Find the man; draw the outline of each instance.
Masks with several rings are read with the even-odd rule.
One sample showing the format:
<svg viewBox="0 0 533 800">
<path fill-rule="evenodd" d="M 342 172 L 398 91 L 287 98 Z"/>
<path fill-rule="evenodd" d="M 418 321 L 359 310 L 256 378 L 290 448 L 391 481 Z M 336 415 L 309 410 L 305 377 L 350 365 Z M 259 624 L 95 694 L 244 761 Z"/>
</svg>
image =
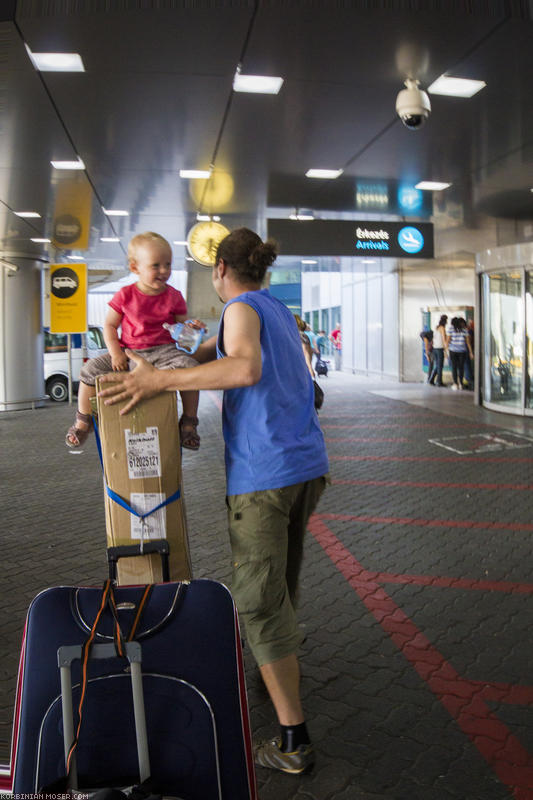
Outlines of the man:
<svg viewBox="0 0 533 800">
<path fill-rule="evenodd" d="M 290 311 L 261 286 L 266 271 L 276 258 L 275 246 L 244 227 L 230 233 L 218 246 L 212 277 L 214 288 L 224 305 L 218 334 L 199 348 L 194 356 L 203 363 L 196 368 L 158 371 L 140 357 L 132 356 L 138 367 L 132 372 L 107 376 L 106 381 L 115 385 L 101 392 L 107 403 L 128 400 L 121 413 L 126 413 L 141 399 L 165 391 L 200 389 L 224 389 L 223 427 L 226 449 L 228 521 L 233 560 L 232 588 L 239 613 L 245 624 L 248 644 L 257 662 L 280 723 L 280 738 L 255 746 L 256 764 L 298 775 L 311 769 L 315 759 L 300 699 L 300 675 L 297 652 L 302 639 L 296 620 L 295 605 L 306 524 L 325 486 L 328 462 L 323 438 L 314 409 L 314 390 L 304 359 L 298 330 Z"/>
</svg>

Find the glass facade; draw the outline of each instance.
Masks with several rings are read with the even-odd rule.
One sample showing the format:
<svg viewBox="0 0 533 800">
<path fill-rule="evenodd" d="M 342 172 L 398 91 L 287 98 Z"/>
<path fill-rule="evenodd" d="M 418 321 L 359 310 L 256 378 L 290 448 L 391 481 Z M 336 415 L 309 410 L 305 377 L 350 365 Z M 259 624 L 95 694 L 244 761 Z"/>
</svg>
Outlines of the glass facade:
<svg viewBox="0 0 533 800">
<path fill-rule="evenodd" d="M 487 273 L 481 276 L 481 289 L 483 318 L 482 378 L 484 404 L 497 406 L 500 410 L 520 414 L 533 414 L 533 268 L 529 266 Z"/>
</svg>

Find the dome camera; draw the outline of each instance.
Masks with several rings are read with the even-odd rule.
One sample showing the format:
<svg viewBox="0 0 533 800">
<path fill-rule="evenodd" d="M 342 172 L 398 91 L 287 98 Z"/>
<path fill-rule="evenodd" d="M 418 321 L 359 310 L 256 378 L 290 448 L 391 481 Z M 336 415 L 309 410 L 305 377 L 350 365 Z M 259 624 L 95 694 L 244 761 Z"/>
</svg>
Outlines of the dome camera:
<svg viewBox="0 0 533 800">
<path fill-rule="evenodd" d="M 419 88 L 419 81 L 409 78 L 404 82 L 407 88 L 400 91 L 397 97 L 396 104 L 396 110 L 404 126 L 411 130 L 415 130 L 423 126 L 431 111 L 431 106 L 429 98 L 426 92 Z"/>
</svg>

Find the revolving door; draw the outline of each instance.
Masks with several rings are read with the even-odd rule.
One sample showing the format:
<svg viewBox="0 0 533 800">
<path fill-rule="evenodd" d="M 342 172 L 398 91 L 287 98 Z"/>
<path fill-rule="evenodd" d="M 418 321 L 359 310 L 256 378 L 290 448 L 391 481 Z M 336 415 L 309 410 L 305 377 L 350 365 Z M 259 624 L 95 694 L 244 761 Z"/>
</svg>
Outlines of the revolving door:
<svg viewBox="0 0 533 800">
<path fill-rule="evenodd" d="M 482 347 L 481 360 L 483 406 L 510 413 L 533 415 L 533 266 L 529 265 L 518 268 L 502 269 L 481 274 L 482 328 Z"/>
</svg>

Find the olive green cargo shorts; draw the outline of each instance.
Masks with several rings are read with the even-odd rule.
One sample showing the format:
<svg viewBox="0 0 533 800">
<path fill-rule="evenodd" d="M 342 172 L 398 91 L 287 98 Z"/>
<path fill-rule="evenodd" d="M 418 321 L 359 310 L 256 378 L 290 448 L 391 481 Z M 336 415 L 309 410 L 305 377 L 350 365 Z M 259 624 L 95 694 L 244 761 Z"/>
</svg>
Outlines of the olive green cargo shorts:
<svg viewBox="0 0 533 800">
<path fill-rule="evenodd" d="M 259 666 L 276 661 L 296 652 L 303 638 L 297 624 L 295 609 L 297 596 L 298 580 L 303 554 L 303 542 L 309 517 L 313 512 L 330 477 L 324 476 L 309 481 L 278 489 L 228 496 L 226 500 L 228 508 L 228 522 L 233 561 L 232 591 L 241 620 L 244 622 L 248 644 Z"/>
</svg>

